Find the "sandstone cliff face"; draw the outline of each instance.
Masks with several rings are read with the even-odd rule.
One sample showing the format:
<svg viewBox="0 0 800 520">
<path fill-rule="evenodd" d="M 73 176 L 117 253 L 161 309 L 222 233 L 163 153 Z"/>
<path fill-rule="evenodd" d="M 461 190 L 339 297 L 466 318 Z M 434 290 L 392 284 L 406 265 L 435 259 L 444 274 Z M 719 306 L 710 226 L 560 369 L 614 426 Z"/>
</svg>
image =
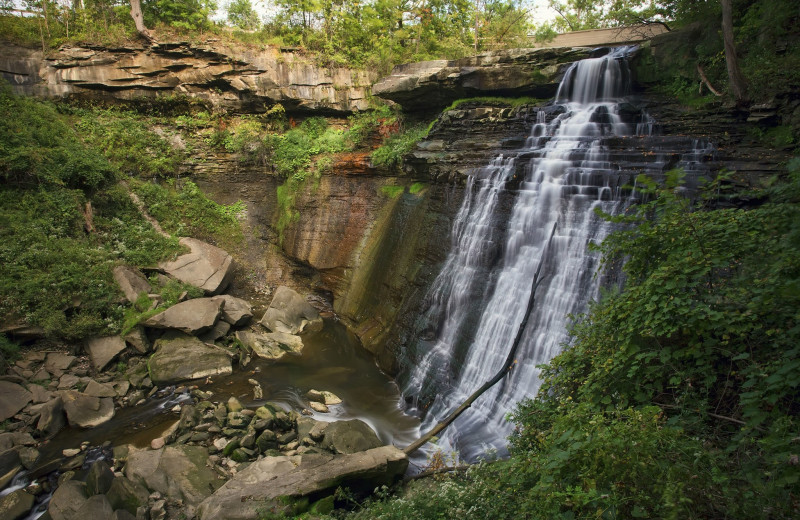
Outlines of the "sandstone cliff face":
<svg viewBox="0 0 800 520">
<path fill-rule="evenodd" d="M 274 48 L 258 49 L 226 46 L 212 40 L 200 45 L 185 42 L 163 43 L 148 47 L 133 45 L 127 47 L 107 48 L 96 46 L 66 46 L 45 55 L 40 51 L 7 44 L 0 46 L 0 72 L 18 93 L 48 98 L 68 97 L 104 101 L 129 101 L 169 95 L 184 95 L 207 103 L 215 108 L 238 112 L 263 112 L 265 104 L 282 103 L 289 112 L 347 113 L 368 108 L 367 95 L 373 79 L 368 72 L 345 69 L 330 69 L 317 66 L 310 59 L 294 53 L 283 53 Z"/>
</svg>

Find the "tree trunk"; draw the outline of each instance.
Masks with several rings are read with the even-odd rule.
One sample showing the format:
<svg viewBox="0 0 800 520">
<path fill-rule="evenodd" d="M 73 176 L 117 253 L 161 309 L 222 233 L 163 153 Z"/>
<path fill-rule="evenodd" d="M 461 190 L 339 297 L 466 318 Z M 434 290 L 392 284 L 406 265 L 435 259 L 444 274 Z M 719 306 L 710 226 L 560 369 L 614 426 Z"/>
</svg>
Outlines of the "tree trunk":
<svg viewBox="0 0 800 520">
<path fill-rule="evenodd" d="M 731 90 L 737 105 L 747 104 L 746 83 L 739 67 L 734 38 L 733 29 L 732 0 L 721 0 L 722 12 L 722 29 L 727 70 Z"/>
<path fill-rule="evenodd" d="M 141 36 L 145 38 L 148 42 L 152 43 L 156 40 L 144 24 L 140 0 L 130 0 L 131 9 L 130 13 L 134 21 L 137 30 Z"/>
</svg>

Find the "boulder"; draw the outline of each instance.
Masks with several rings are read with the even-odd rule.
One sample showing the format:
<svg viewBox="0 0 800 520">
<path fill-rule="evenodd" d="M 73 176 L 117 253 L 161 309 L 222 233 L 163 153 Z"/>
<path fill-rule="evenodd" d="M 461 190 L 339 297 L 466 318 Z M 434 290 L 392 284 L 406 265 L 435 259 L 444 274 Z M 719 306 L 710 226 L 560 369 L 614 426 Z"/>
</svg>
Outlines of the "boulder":
<svg viewBox="0 0 800 520">
<path fill-rule="evenodd" d="M 49 372 L 60 371 L 62 372 L 69 369 L 76 361 L 76 357 L 67 354 L 55 352 L 48 353 L 48 354 L 43 367 Z"/>
<path fill-rule="evenodd" d="M 22 466 L 18 450 L 11 448 L 0 451 L 0 489 L 1 489 L 8 485 L 14 477 L 22 468 Z"/>
<path fill-rule="evenodd" d="M 121 353 L 125 350 L 126 346 L 125 342 L 120 336 L 109 336 L 90 339 L 86 345 L 86 351 L 89 356 L 93 366 L 98 371 L 104 371 L 112 361 Z"/>
<path fill-rule="evenodd" d="M 152 382 L 158 384 L 166 384 L 218 375 L 228 375 L 232 373 L 232 366 L 230 356 L 223 350 L 206 344 L 196 338 L 186 336 L 172 339 L 160 339 L 155 343 L 156 353 L 149 359 L 148 368 Z"/>
<path fill-rule="evenodd" d="M 276 291 L 269 307 L 259 323 L 273 332 L 292 334 L 298 334 L 303 332 L 318 331 L 322 329 L 323 321 L 318 311 L 306 301 L 304 297 L 295 291 L 285 286 L 280 286 Z"/>
<path fill-rule="evenodd" d="M 327 391 L 320 391 L 312 389 L 306 393 L 306 397 L 311 401 L 315 401 L 327 405 L 337 405 L 342 403 L 342 400 L 336 395 L 331 392 Z"/>
<path fill-rule="evenodd" d="M 151 286 L 147 280 L 137 269 L 126 266 L 116 266 L 113 271 L 113 276 L 126 298 L 131 303 L 135 302 L 141 293 L 149 294 L 151 291 Z"/>
<path fill-rule="evenodd" d="M 4 520 L 18 520 L 27 517 L 35 502 L 35 497 L 24 490 L 18 489 L 4 496 L 0 497 L 0 517 Z"/>
<path fill-rule="evenodd" d="M 252 317 L 252 306 L 245 300 L 228 295 L 220 295 L 213 298 L 224 300 L 224 305 L 222 309 L 221 319 L 235 327 L 240 327 L 246 325 Z"/>
<path fill-rule="evenodd" d="M 273 333 L 261 334 L 248 331 L 236 331 L 236 337 L 242 344 L 251 349 L 257 355 L 262 358 L 274 361 L 280 361 L 291 355 L 300 355 L 304 346 L 301 338 L 295 335 L 283 333 Z"/>
<path fill-rule="evenodd" d="M 87 496 L 107 493 L 111 486 L 115 477 L 107 463 L 103 460 L 99 460 L 92 465 L 85 479 Z"/>
<path fill-rule="evenodd" d="M 368 451 L 349 455 L 336 456 L 325 454 L 268 457 L 255 461 L 238 473 L 212 495 L 204 500 L 197 509 L 197 517 L 201 520 L 234 520 L 257 519 L 268 513 L 279 515 L 290 511 L 284 497 L 300 498 L 311 495 L 318 496 L 326 491 L 332 491 L 341 486 L 357 489 L 373 489 L 377 486 L 391 483 L 405 472 L 408 462 L 406 455 L 400 450 L 392 446 L 383 446 Z"/>
<path fill-rule="evenodd" d="M 4 421 L 12 417 L 16 414 L 31 402 L 33 398 L 33 394 L 20 385 L 6 381 L 0 381 L 0 396 L 3 396 L 0 400 L 0 422 Z"/>
<path fill-rule="evenodd" d="M 383 445 L 375 432 L 364 422 L 358 419 L 344 421 L 339 421 L 329 424 L 326 428 L 322 447 L 329 449 L 335 453 L 346 454 L 350 454 L 368 450 Z"/>
<path fill-rule="evenodd" d="M 74 480 L 66 480 L 60 484 L 52 496 L 48 506 L 48 512 L 53 520 L 84 520 L 91 517 L 81 517 L 76 514 L 87 501 L 87 497 L 84 483 Z"/>
<path fill-rule="evenodd" d="M 124 472 L 126 477 L 145 486 L 148 490 L 160 492 L 166 499 L 183 500 L 186 517 L 191 518 L 197 505 L 214 492 L 221 484 L 216 473 L 206 465 L 209 454 L 205 447 L 183 445 L 181 446 L 168 446 L 158 450 L 146 450 L 130 449 Z"/>
<path fill-rule="evenodd" d="M 43 433 L 46 438 L 52 437 L 64 427 L 66 422 L 64 412 L 63 401 L 61 397 L 57 397 L 43 404 L 39 410 L 39 419 L 36 426 L 37 430 Z"/>
<path fill-rule="evenodd" d="M 208 298 L 198 298 L 179 303 L 156 315 L 146 320 L 143 324 L 146 327 L 162 329 L 175 329 L 191 335 L 199 335 L 211 329 L 217 321 L 225 301 Z"/>
<path fill-rule="evenodd" d="M 191 238 L 182 238 L 179 243 L 189 248 L 190 252 L 177 257 L 174 261 L 161 263 L 160 267 L 171 276 L 183 282 L 199 287 L 209 294 L 217 294 L 223 291 L 229 283 L 232 272 L 232 257 L 225 251 L 202 241 Z"/>
<path fill-rule="evenodd" d="M 142 484 L 134 482 L 123 476 L 117 476 L 113 480 L 106 494 L 110 504 L 114 510 L 122 510 L 126 511 L 132 515 L 136 515 L 136 511 L 140 507 L 146 506 L 149 494 L 146 488 Z"/>
<path fill-rule="evenodd" d="M 113 513 L 113 509 L 106 496 L 104 495 L 95 495 L 88 498 L 77 511 L 75 516 L 76 520 L 90 519 L 95 520 L 95 519 L 100 520 L 110 519 Z"/>
<path fill-rule="evenodd" d="M 92 379 L 87 385 L 83 393 L 93 397 L 118 397 L 117 392 L 112 383 L 99 383 Z"/>
<path fill-rule="evenodd" d="M 94 397 L 75 391 L 65 391 L 61 393 L 61 397 L 68 421 L 71 426 L 75 426 L 83 428 L 92 428 L 104 423 L 111 419 L 115 414 L 113 398 L 102 398 Z"/>
<path fill-rule="evenodd" d="M 27 385 L 27 389 L 31 392 L 32 396 L 32 401 L 35 403 L 43 403 L 47 402 L 52 399 L 54 394 L 50 391 L 43 387 L 38 384 L 34 383 Z"/>
<path fill-rule="evenodd" d="M 126 343 L 143 355 L 151 351 L 151 345 L 146 335 L 144 328 L 138 325 L 123 337 Z"/>
<path fill-rule="evenodd" d="M 228 334 L 231 328 L 231 325 L 220 318 L 213 327 L 209 330 L 199 336 L 202 341 L 212 343 L 218 339 L 223 337 Z"/>
</svg>

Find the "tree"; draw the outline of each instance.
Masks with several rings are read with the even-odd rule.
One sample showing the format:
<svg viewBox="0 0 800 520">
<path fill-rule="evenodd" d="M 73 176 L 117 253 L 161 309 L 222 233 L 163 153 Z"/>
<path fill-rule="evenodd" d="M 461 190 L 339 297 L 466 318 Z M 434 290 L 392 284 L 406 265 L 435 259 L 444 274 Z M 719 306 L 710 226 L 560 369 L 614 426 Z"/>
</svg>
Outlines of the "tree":
<svg viewBox="0 0 800 520">
<path fill-rule="evenodd" d="M 147 28 L 144 23 L 140 0 L 130 0 L 131 9 L 130 14 L 134 21 L 135 26 L 140 35 L 144 37 L 147 41 L 152 43 L 156 40 Z"/>
<path fill-rule="evenodd" d="M 747 100 L 745 80 L 739 67 L 734 38 L 733 29 L 733 23 L 732 4 L 731 0 L 720 0 L 722 9 L 722 27 L 726 64 L 731 91 L 737 104 L 746 104 Z"/>
<path fill-rule="evenodd" d="M 227 9 L 228 13 L 228 22 L 234 26 L 244 30 L 257 30 L 260 25 L 260 20 L 258 15 L 254 9 L 250 0 L 232 0 L 228 5 Z"/>
</svg>

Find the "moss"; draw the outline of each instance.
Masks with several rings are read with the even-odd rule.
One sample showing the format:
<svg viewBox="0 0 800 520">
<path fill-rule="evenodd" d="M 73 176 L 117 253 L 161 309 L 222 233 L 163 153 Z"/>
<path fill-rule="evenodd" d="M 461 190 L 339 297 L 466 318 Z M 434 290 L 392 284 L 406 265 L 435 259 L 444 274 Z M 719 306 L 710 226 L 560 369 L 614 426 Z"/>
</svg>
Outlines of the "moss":
<svg viewBox="0 0 800 520">
<path fill-rule="evenodd" d="M 392 199 L 399 197 L 405 190 L 404 186 L 387 185 L 380 187 L 380 193 L 383 195 L 388 197 Z"/>
<path fill-rule="evenodd" d="M 409 188 L 409 193 L 415 195 L 425 189 L 426 185 L 424 183 L 418 182 L 414 182 Z"/>
</svg>

